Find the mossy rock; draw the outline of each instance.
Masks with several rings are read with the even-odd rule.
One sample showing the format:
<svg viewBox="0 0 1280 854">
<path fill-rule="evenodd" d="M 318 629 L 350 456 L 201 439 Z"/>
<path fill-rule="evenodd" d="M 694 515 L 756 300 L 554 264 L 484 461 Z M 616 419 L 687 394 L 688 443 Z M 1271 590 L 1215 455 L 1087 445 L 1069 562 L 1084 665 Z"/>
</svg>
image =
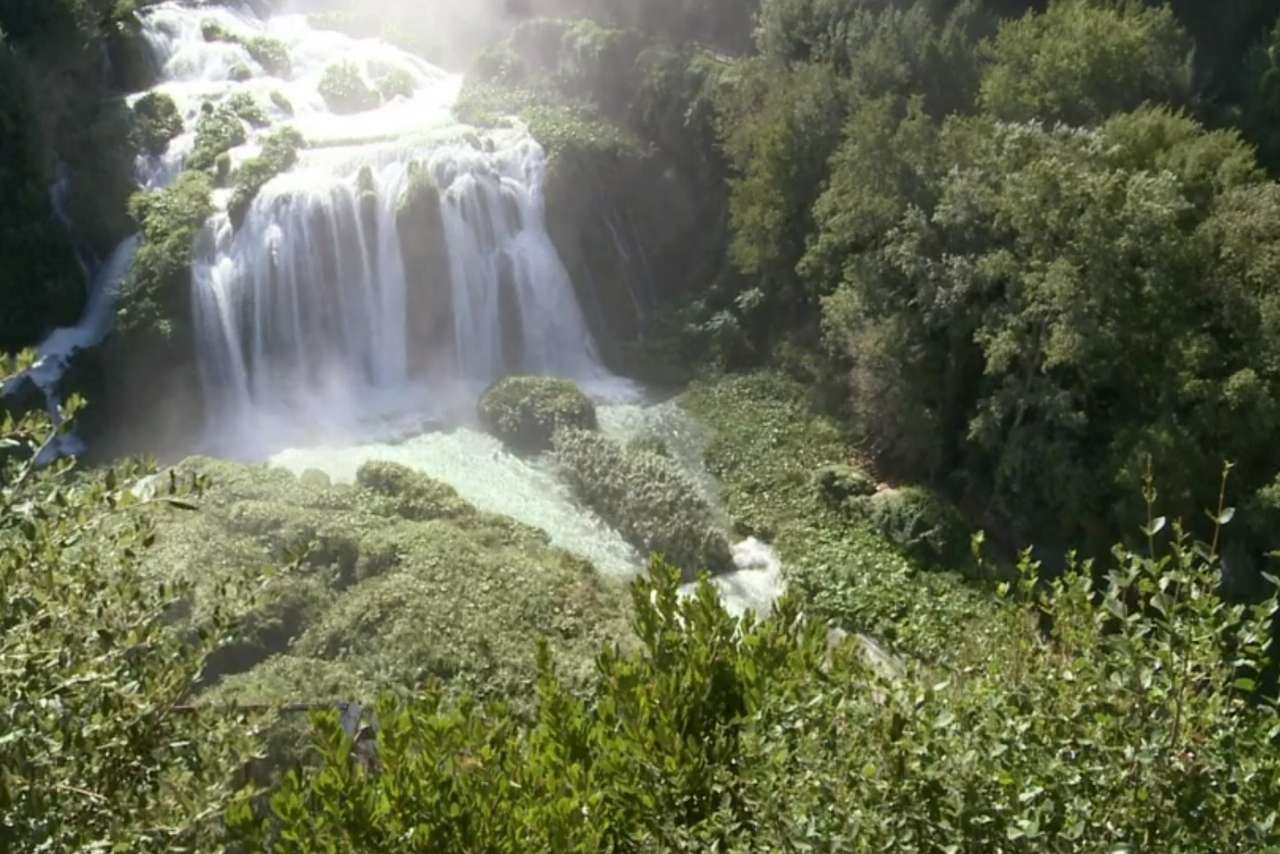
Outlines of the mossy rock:
<svg viewBox="0 0 1280 854">
<path fill-rule="evenodd" d="M 370 461 L 361 466 L 357 474 L 357 484 L 387 499 L 395 514 L 412 521 L 460 517 L 475 514 L 474 508 L 460 497 L 452 487 L 400 464 L 380 461 Z"/>
<path fill-rule="evenodd" d="M 598 426 L 595 405 L 571 380 L 547 377 L 519 376 L 506 378 L 493 385 L 482 397 L 478 406 L 478 415 L 485 429 L 514 449 L 533 452 L 551 449 L 553 435 L 561 429 L 595 430 Z"/>
<path fill-rule="evenodd" d="M 173 99 L 166 94 L 153 92 L 142 97 L 134 104 L 133 111 L 135 131 L 139 148 L 154 156 L 161 155 L 168 149 L 170 142 L 184 131 L 184 123 Z"/>
<path fill-rule="evenodd" d="M 885 490 L 872 495 L 853 500 L 853 505 L 864 512 L 871 526 L 913 558 L 936 566 L 953 567 L 963 562 L 967 552 L 969 532 L 964 519 L 954 506 L 931 490 L 916 485 Z"/>
<path fill-rule="evenodd" d="M 319 93 L 331 111 L 341 114 L 352 114 L 374 109 L 380 105 L 380 97 L 377 91 L 370 87 L 354 64 L 344 62 L 332 65 L 327 68 L 318 86 Z"/>
<path fill-rule="evenodd" d="M 717 526 L 713 509 L 674 461 L 647 450 L 624 447 L 594 432 L 565 428 L 554 435 L 555 457 L 561 472 L 580 500 L 621 532 L 625 538 L 643 552 L 662 554 L 669 562 L 683 568 L 686 580 L 693 580 L 704 571 L 715 573 L 727 571 L 733 566 L 730 545 L 723 531 Z"/>
<path fill-rule="evenodd" d="M 244 629 L 216 655 L 208 700 L 273 704 L 335 700 L 373 702 L 383 691 L 411 691 L 429 677 L 445 681 L 448 690 L 508 701 L 526 708 L 534 700 L 536 637 L 548 637 L 567 678 L 573 685 L 584 685 L 601 644 L 626 640 L 625 597 L 580 561 L 548 545 L 545 534 L 505 518 L 478 512 L 446 486 L 404 467 L 372 462 L 361 469 L 359 486 L 312 487 L 286 470 L 194 458 L 174 470 L 182 483 L 197 475 L 209 483 L 196 512 L 177 512 L 158 507 L 146 510 L 156 524 L 156 544 L 147 554 L 146 570 L 160 578 L 187 578 L 198 586 L 180 616 L 199 626 L 213 607 L 228 607 L 244 618 Z M 280 558 L 290 546 L 312 545 L 311 557 L 263 582 L 264 569 L 289 563 Z M 223 586 L 237 577 L 251 582 L 246 599 L 228 602 Z"/>
<path fill-rule="evenodd" d="M 821 467 L 814 475 L 814 484 L 821 499 L 830 506 L 843 506 L 849 500 L 873 495 L 877 489 L 876 483 L 869 475 L 853 466 L 842 464 L 834 464 Z"/>
</svg>

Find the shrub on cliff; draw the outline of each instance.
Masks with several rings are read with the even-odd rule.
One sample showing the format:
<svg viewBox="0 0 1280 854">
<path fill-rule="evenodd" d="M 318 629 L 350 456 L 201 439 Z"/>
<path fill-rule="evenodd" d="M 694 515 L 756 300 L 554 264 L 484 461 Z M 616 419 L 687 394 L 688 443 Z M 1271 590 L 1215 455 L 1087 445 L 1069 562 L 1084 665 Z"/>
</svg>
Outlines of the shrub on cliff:
<svg viewBox="0 0 1280 854">
<path fill-rule="evenodd" d="M 217 41 L 240 45 L 269 75 L 287 78 L 292 72 L 292 64 L 287 47 L 279 40 L 263 36 L 245 37 L 229 31 L 214 19 L 208 19 L 202 22 L 202 35 L 205 41 L 213 42 Z"/>
<path fill-rule="evenodd" d="M 149 93 L 138 100 L 133 107 L 135 127 L 139 147 L 151 155 L 162 155 L 168 148 L 170 141 L 184 131 L 184 124 L 173 99 L 162 93 Z"/>
<path fill-rule="evenodd" d="M 208 102 L 203 105 L 201 118 L 197 122 L 195 144 L 186 164 L 187 169 L 205 171 L 213 168 L 219 156 L 246 142 L 247 136 L 241 119 L 229 105 L 214 106 Z"/>
<path fill-rule="evenodd" d="M 236 187 L 228 206 L 228 214 L 237 228 L 241 225 L 258 193 L 267 183 L 280 174 L 289 170 L 296 164 L 299 150 L 305 143 L 300 133 L 292 127 L 284 127 L 272 133 L 264 143 L 260 155 L 244 163 L 236 174 Z"/>
<path fill-rule="evenodd" d="M 117 331 L 124 338 L 138 333 L 157 334 L 163 338 L 173 336 L 176 326 L 187 322 L 191 259 L 195 236 L 214 210 L 212 199 L 213 183 L 209 176 L 200 172 L 185 172 L 166 190 L 155 193 L 138 193 L 130 202 L 130 213 L 141 229 L 142 244 L 120 295 Z"/>
<path fill-rule="evenodd" d="M 647 450 L 625 448 L 598 434 L 580 429 L 561 429 L 554 436 L 555 458 L 560 470 L 580 500 L 616 528 L 638 548 L 647 553 L 657 553 L 684 570 L 685 577 L 691 580 L 704 571 L 719 573 L 732 567 L 732 557 L 726 535 L 716 526 L 712 508 L 674 461 Z"/>
<path fill-rule="evenodd" d="M 570 380 L 548 377 L 519 376 L 505 378 L 494 385 L 484 394 L 478 405 L 478 414 L 481 422 L 487 430 L 513 448 L 525 451 L 540 451 L 551 448 L 553 434 L 561 428 L 595 429 L 597 424 L 595 407 L 591 400 Z"/>
<path fill-rule="evenodd" d="M 376 108 L 380 102 L 379 94 L 366 83 L 359 70 L 353 63 L 342 62 L 329 66 L 326 70 L 319 84 L 318 91 L 332 112 L 343 114 L 358 113 Z"/>
</svg>

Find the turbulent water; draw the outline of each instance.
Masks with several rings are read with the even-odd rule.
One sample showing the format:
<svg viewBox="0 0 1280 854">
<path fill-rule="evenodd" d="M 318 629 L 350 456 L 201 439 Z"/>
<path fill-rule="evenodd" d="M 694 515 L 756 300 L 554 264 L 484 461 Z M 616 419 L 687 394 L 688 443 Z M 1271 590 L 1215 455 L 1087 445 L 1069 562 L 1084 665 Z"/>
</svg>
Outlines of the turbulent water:
<svg viewBox="0 0 1280 854">
<path fill-rule="evenodd" d="M 199 243 L 192 284 L 201 379 L 222 435 L 240 425 L 234 439 L 296 427 L 379 419 L 395 413 L 444 412 L 505 373 L 551 373 L 590 382 L 606 379 L 565 268 L 546 231 L 541 187 L 546 160 L 541 147 L 521 128 L 481 132 L 457 123 L 451 112 L 461 79 L 382 43 L 311 29 L 304 16 L 282 15 L 263 21 L 246 10 L 169 4 L 145 12 L 145 29 L 167 81 L 158 88 L 175 99 L 190 131 L 163 155 L 140 163 L 145 182 L 156 188 L 171 180 L 191 151 L 201 104 L 223 102 L 239 92 L 251 95 L 273 122 L 231 153 L 235 165 L 255 155 L 264 136 L 285 123 L 301 131 L 308 145 L 298 166 L 264 187 L 239 229 L 225 213 L 214 217 Z M 335 60 L 352 64 L 371 85 L 391 74 L 412 82 L 412 94 L 384 98 L 377 107 L 353 115 L 333 113 L 319 93 L 320 81 Z M 287 46 L 293 70 L 287 79 L 270 76 L 239 43 L 205 40 L 202 28 L 211 20 L 241 41 L 267 36 Z M 405 215 L 425 181 L 427 210 Z"/>
</svg>

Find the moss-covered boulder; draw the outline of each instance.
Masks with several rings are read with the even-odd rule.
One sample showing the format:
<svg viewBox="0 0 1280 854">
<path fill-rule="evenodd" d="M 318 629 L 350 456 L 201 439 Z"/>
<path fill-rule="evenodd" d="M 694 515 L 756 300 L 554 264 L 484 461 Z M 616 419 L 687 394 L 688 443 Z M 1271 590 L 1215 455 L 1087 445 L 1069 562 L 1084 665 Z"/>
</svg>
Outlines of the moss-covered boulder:
<svg viewBox="0 0 1280 854">
<path fill-rule="evenodd" d="M 331 111 L 341 114 L 352 114 L 374 109 L 380 105 L 380 97 L 377 91 L 370 87 L 354 64 L 345 61 L 328 66 L 318 86 L 319 93 Z"/>
<path fill-rule="evenodd" d="M 154 156 L 162 155 L 168 148 L 170 142 L 184 131 L 184 123 L 173 99 L 166 94 L 152 92 L 142 97 L 134 104 L 133 111 L 137 143 L 140 149 Z"/>
<path fill-rule="evenodd" d="M 271 123 L 262 108 L 252 95 L 247 92 L 237 92 L 230 96 L 226 102 L 227 108 L 240 119 L 255 128 L 263 128 Z"/>
<path fill-rule="evenodd" d="M 491 387 L 481 398 L 478 407 L 478 415 L 485 429 L 514 449 L 533 452 L 551 449 L 553 436 L 559 429 L 572 428 L 593 431 L 597 426 L 597 416 L 593 402 L 570 380 L 549 377 L 520 376 L 505 378 Z"/>
<path fill-rule="evenodd" d="M 371 703 L 384 691 L 412 692 L 427 679 L 441 679 L 448 688 L 525 705 L 534 701 L 536 638 L 548 638 L 568 679 L 587 678 L 600 643 L 626 638 L 624 596 L 579 559 L 549 546 L 543 532 L 472 508 L 445 485 L 400 466 L 372 462 L 360 470 L 357 484 L 323 486 L 303 481 L 284 470 L 194 458 L 174 469 L 179 481 L 197 477 L 207 484 L 196 512 L 150 511 L 157 525 L 155 546 L 148 555 L 147 570 L 161 577 L 182 577 L 196 581 L 195 597 L 179 610 L 198 626 L 213 606 L 230 607 L 244 618 L 240 632 L 228 640 L 214 662 L 207 699 L 274 704 L 336 700 Z M 243 600 L 228 602 L 223 588 L 238 579 L 245 583 Z"/>
<path fill-rule="evenodd" d="M 813 474 L 814 485 L 821 499 L 831 506 L 843 506 L 851 499 L 863 498 L 874 494 L 878 488 L 875 480 L 861 470 L 853 466 L 844 464 L 834 464 L 821 467 Z"/>
<path fill-rule="evenodd" d="M 244 163 L 236 174 L 236 186 L 228 206 L 228 214 L 234 226 L 238 228 L 243 222 L 254 200 L 263 187 L 276 176 L 290 169 L 297 163 L 299 151 L 306 145 L 302 135 L 292 127 L 284 127 L 271 134 L 263 144 L 261 152 L 258 156 Z"/>
<path fill-rule="evenodd" d="M 396 216 L 397 236 L 404 260 L 407 289 L 407 321 L 409 325 L 409 366 L 412 373 L 420 374 L 433 366 L 447 370 L 457 367 L 451 363 L 456 357 L 451 275 L 440 193 L 428 169 L 423 164 L 413 163 L 410 167 L 409 179 L 398 205 Z M 374 192 L 372 174 L 360 183 L 362 194 Z"/>
<path fill-rule="evenodd" d="M 562 474 L 582 502 L 619 530 L 631 543 L 644 552 L 662 554 L 668 561 L 683 568 L 686 579 L 691 581 L 704 571 L 719 573 L 732 568 L 731 548 L 723 531 L 716 524 L 714 510 L 673 460 L 647 450 L 626 448 L 596 433 L 568 428 L 555 433 L 555 458 Z"/>
<path fill-rule="evenodd" d="M 450 486 L 400 464 L 380 461 L 371 461 L 361 466 L 357 473 L 357 484 L 388 500 L 393 512 L 403 518 L 415 521 L 454 518 L 474 514 L 475 510 Z"/>
<path fill-rule="evenodd" d="M 969 532 L 963 517 L 951 503 L 927 488 L 917 485 L 883 490 L 872 495 L 854 500 L 853 506 L 863 511 L 873 528 L 912 557 L 935 566 L 954 567 L 964 562 L 967 552 Z"/>
<path fill-rule="evenodd" d="M 202 24 L 202 36 L 206 42 L 222 42 L 240 45 L 249 55 L 267 74 L 278 77 L 289 77 L 292 73 L 292 63 L 287 47 L 279 40 L 264 36 L 242 36 L 227 29 L 214 19 L 206 19 Z M 232 79 L 238 79 L 233 69 Z"/>
<path fill-rule="evenodd" d="M 188 169 L 206 171 L 213 169 L 219 156 L 246 142 L 247 136 L 243 122 L 233 109 L 225 104 L 217 107 L 207 101 L 202 107 L 202 112 L 196 126 L 196 138 L 192 152 L 186 163 Z"/>
</svg>

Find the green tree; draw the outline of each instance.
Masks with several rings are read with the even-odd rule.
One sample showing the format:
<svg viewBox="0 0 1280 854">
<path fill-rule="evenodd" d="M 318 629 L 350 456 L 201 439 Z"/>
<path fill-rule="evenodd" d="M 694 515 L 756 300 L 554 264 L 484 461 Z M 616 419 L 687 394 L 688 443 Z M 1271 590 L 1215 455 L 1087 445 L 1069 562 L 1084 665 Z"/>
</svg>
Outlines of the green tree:
<svg viewBox="0 0 1280 854">
<path fill-rule="evenodd" d="M 1097 124 L 1114 113 L 1131 110 L 1147 102 L 1181 105 L 1189 101 L 1191 82 L 1191 42 L 1168 7 L 1149 8 L 1138 2 L 1103 3 L 1096 0 L 1052 0 L 1044 13 L 1031 12 L 1019 19 L 1005 21 L 983 52 L 988 63 L 981 85 L 981 105 L 1000 119 L 1019 121 L 1035 119 L 1079 125 Z"/>
<path fill-rule="evenodd" d="M 1249 461 L 1238 487 L 1247 496 L 1272 478 L 1280 462 L 1267 448 L 1280 425 L 1270 404 L 1279 375 L 1274 369 L 1272 289 L 1260 283 L 1277 245 L 1266 221 L 1273 194 L 1237 135 L 1205 132 L 1186 117 L 1151 109 L 1117 117 L 1097 132 L 998 123 L 987 119 L 950 119 L 934 147 L 906 142 L 869 192 L 856 178 L 877 138 L 850 137 L 836 162 L 846 165 L 818 207 L 823 225 L 813 269 L 820 275 L 842 270 L 844 284 L 823 303 L 828 340 L 848 359 L 854 417 L 887 457 L 925 473 L 951 472 L 953 484 L 979 497 L 1001 518 L 1021 522 L 1024 542 L 1065 534 L 1101 549 L 1122 532 L 1142 460 L 1151 455 L 1171 509 L 1189 519 L 1210 503 L 1204 489 L 1222 458 Z"/>
</svg>

